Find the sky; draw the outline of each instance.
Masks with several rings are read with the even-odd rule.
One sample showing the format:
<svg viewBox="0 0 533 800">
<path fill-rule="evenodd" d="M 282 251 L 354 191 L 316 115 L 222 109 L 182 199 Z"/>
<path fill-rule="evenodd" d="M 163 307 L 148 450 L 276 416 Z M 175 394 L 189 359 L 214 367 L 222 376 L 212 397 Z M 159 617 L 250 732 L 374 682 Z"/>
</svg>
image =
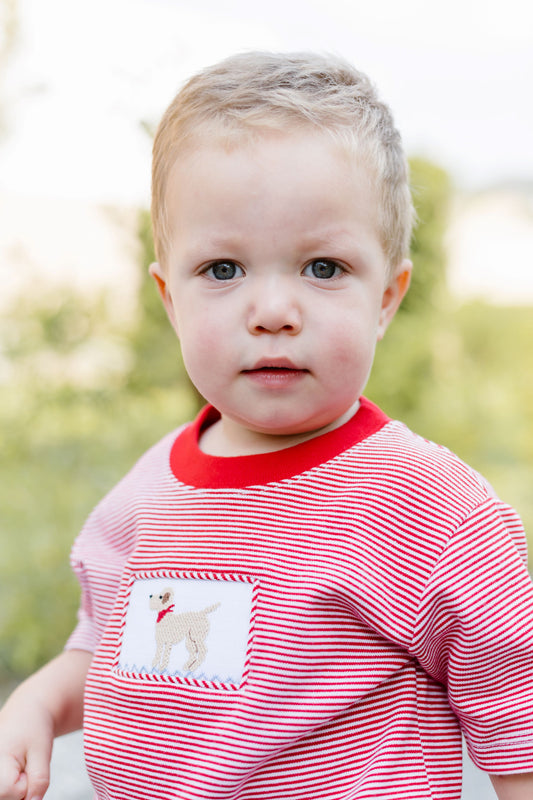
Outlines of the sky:
<svg viewBox="0 0 533 800">
<path fill-rule="evenodd" d="M 90 200 L 96 202 L 149 205 L 150 141 L 145 125 L 153 128 L 183 80 L 194 71 L 231 53 L 251 49 L 326 51 L 341 55 L 369 74 L 392 109 L 408 153 L 428 156 L 449 170 L 458 188 L 477 189 L 508 179 L 533 182 L 533 102 L 530 95 L 533 76 L 533 6 L 523 0 L 449 0 L 445 3 L 422 0 L 273 0 L 261 3 L 244 0 L 96 0 L 86 3 L 63 0 L 18 0 L 19 30 L 16 45 L 0 83 L 4 128 L 0 141 L 0 192 Z"/>
</svg>

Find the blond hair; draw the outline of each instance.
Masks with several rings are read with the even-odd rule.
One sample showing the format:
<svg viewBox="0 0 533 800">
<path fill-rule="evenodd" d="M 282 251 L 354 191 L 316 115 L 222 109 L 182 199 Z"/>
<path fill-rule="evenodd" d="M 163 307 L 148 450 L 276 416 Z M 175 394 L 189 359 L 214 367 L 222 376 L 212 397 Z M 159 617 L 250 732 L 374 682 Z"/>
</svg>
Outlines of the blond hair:
<svg viewBox="0 0 533 800">
<path fill-rule="evenodd" d="M 164 265 L 168 244 L 168 226 L 165 203 L 169 173 L 182 151 L 211 137 L 229 142 L 269 130 L 305 129 L 314 128 L 324 132 L 343 145 L 356 150 L 369 169 L 377 190 L 379 236 L 391 270 L 397 266 L 408 253 L 414 214 L 408 180 L 408 168 L 401 141 L 388 106 L 381 102 L 367 76 L 339 58 L 308 53 L 281 54 L 264 52 L 251 52 L 233 56 L 203 70 L 188 80 L 163 115 L 154 139 L 152 177 L 152 219 L 156 257 Z"/>
</svg>

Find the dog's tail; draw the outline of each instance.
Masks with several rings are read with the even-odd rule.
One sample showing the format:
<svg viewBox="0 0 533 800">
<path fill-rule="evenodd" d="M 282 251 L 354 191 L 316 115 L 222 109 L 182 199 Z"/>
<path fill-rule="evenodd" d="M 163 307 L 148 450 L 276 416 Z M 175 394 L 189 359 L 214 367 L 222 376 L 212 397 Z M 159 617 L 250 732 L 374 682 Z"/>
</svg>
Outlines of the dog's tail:
<svg viewBox="0 0 533 800">
<path fill-rule="evenodd" d="M 216 610 L 221 604 L 220 602 L 219 602 L 215 604 L 206 608 L 205 608 L 203 613 L 210 613 Z"/>
</svg>

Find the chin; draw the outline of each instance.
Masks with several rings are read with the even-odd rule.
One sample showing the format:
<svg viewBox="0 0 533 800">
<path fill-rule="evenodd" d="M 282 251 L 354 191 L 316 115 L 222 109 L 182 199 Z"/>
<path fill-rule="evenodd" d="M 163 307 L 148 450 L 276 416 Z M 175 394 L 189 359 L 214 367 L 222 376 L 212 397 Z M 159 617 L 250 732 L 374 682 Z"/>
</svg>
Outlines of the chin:
<svg viewBox="0 0 533 800">
<path fill-rule="evenodd" d="M 271 420 L 252 421 L 243 423 L 252 431 L 263 435 L 278 436 L 295 436 L 309 434 L 319 431 L 323 428 L 335 422 L 336 418 L 327 417 L 323 419 L 287 420 L 286 422 L 280 421 L 279 414 Z"/>
</svg>

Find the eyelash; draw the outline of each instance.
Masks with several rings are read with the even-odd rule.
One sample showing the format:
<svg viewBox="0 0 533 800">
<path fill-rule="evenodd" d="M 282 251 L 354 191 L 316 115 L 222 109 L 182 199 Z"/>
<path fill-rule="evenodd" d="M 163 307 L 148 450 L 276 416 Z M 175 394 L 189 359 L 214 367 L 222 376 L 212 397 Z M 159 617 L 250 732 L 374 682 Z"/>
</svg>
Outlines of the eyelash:
<svg viewBox="0 0 533 800">
<path fill-rule="evenodd" d="M 333 268 L 334 273 L 328 277 L 314 275 L 308 276 L 320 280 L 330 280 L 338 277 L 346 271 L 342 267 L 336 260 L 325 258 L 317 258 L 308 263 L 305 267 L 303 273 L 305 274 L 307 270 L 318 264 L 322 264 L 327 265 Z"/>
<path fill-rule="evenodd" d="M 230 281 L 236 277 L 236 272 L 240 270 L 243 276 L 245 271 L 239 265 L 234 262 L 230 260 L 220 260 L 210 264 L 203 270 L 203 274 L 207 275 L 215 280 L 223 281 L 225 280 Z M 214 270 L 218 267 L 224 267 L 222 266 L 230 267 L 234 267 L 234 274 L 230 275 L 225 278 L 217 278 L 214 273 Z M 237 277 L 241 277 L 240 275 Z"/>
<path fill-rule="evenodd" d="M 230 281 L 237 277 L 241 277 L 245 274 L 243 268 L 235 262 L 231 260 L 221 260 L 209 264 L 203 271 L 204 274 L 213 279 L 221 282 L 226 281 Z M 344 268 L 335 260 L 326 258 L 317 258 L 309 262 L 303 269 L 302 274 L 306 275 L 308 270 L 312 270 L 317 264 L 322 264 L 333 268 L 333 274 L 324 277 L 315 274 L 307 275 L 307 277 L 312 277 L 318 280 L 331 280 L 338 277 L 345 272 Z M 218 267 L 229 267 L 233 269 L 233 273 L 222 277 L 216 277 L 215 270 Z"/>
</svg>

